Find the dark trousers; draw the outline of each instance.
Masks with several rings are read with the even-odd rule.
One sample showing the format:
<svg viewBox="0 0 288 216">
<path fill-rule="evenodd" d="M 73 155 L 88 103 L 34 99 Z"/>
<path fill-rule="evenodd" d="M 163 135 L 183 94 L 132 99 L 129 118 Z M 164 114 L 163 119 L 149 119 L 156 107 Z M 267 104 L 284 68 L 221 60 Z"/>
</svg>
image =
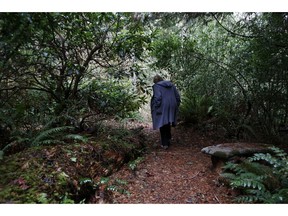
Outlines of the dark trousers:
<svg viewBox="0 0 288 216">
<path fill-rule="evenodd" d="M 167 125 L 162 125 L 164 126 L 160 127 L 161 141 L 161 145 L 165 146 L 169 146 L 170 145 L 171 135 L 171 125 L 169 124 L 165 124 Z"/>
</svg>

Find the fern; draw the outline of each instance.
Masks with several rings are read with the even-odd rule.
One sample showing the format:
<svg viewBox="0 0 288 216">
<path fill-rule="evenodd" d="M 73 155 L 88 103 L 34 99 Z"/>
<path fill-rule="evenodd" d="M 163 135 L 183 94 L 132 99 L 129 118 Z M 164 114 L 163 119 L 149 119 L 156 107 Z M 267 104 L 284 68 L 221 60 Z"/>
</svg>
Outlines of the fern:
<svg viewBox="0 0 288 216">
<path fill-rule="evenodd" d="M 40 132 L 38 136 L 35 137 L 31 143 L 31 146 L 50 145 L 57 143 L 58 144 L 65 144 L 65 141 L 63 140 L 75 140 L 85 142 L 87 142 L 87 138 L 77 134 L 64 134 L 67 133 L 70 129 L 74 128 L 70 126 L 60 126 L 62 127 L 58 127 L 45 130 Z"/>
<path fill-rule="evenodd" d="M 237 197 L 235 200 L 240 203 L 257 203 L 259 200 L 257 196 L 251 195 L 244 195 Z"/>
<path fill-rule="evenodd" d="M 104 189 L 104 192 L 108 192 L 109 191 L 114 193 L 115 192 L 119 192 L 117 193 L 129 195 L 131 194 L 123 187 L 127 185 L 127 182 L 124 180 L 118 179 L 118 178 L 111 182 L 111 179 L 108 177 L 101 177 L 101 179 L 97 182 L 96 183 L 92 181 L 93 185 L 94 183 L 94 188 L 99 188 L 101 185 Z"/>
<path fill-rule="evenodd" d="M 239 177 L 234 179 L 231 183 L 231 186 L 234 188 L 242 188 L 240 187 L 247 188 L 251 188 L 255 189 L 256 188 L 259 190 L 265 190 L 265 186 L 264 185 L 261 181 L 263 178 L 262 176 L 258 176 L 252 173 L 242 173 Z"/>
<path fill-rule="evenodd" d="M 240 166 L 237 164 L 235 164 L 231 162 L 227 162 L 225 166 L 224 167 L 223 166 L 224 170 L 229 170 L 235 173 L 237 174 L 235 175 L 239 175 L 244 172 L 245 172 L 245 169 L 244 169 Z"/>
<path fill-rule="evenodd" d="M 114 182 L 106 187 L 107 192 L 108 191 L 117 192 L 121 194 L 124 194 L 129 196 L 130 195 L 129 191 L 128 191 L 123 187 L 127 185 L 127 182 L 123 180 L 119 179 L 115 179 L 117 180 L 114 180 Z"/>
<path fill-rule="evenodd" d="M 275 167 L 277 167 L 281 166 L 281 162 L 276 158 L 272 156 L 272 155 L 268 153 L 267 154 L 259 153 L 255 153 L 253 157 L 249 158 L 249 161 L 260 161 L 262 160 L 270 164 Z"/>
<path fill-rule="evenodd" d="M 135 171 L 136 170 L 138 165 L 143 161 L 143 157 L 138 157 L 136 160 L 132 161 L 128 164 L 130 169 L 133 171 Z"/>
<path fill-rule="evenodd" d="M 238 189 L 242 191 L 242 195 L 238 196 L 235 200 L 242 203 L 288 203 L 288 161 L 287 154 L 282 150 L 275 147 L 271 147 L 272 153 L 270 154 L 257 153 L 240 164 L 236 164 L 229 162 L 224 166 L 224 171 L 221 175 L 229 181 L 231 187 Z"/>
<path fill-rule="evenodd" d="M 248 159 L 251 161 L 264 161 L 274 167 L 274 173 L 277 173 L 283 176 L 288 177 L 288 158 L 286 153 L 282 150 L 276 147 L 271 147 L 270 149 L 272 150 L 274 154 L 272 155 L 268 153 L 267 154 L 259 153 L 254 155 L 254 156 Z"/>
<path fill-rule="evenodd" d="M 221 176 L 226 179 L 231 180 L 235 179 L 237 176 L 235 174 L 228 172 L 224 173 L 226 172 L 222 173 L 221 172 Z"/>
<path fill-rule="evenodd" d="M 211 115 L 213 111 L 212 99 L 205 95 L 202 96 L 195 94 L 195 92 L 190 89 L 188 90 L 187 90 L 185 95 L 183 95 L 182 102 L 180 108 L 180 115 L 184 120 L 185 122 L 190 123 L 199 123 L 206 119 L 209 115 Z"/>
<path fill-rule="evenodd" d="M 274 152 L 275 156 L 284 160 L 287 159 L 287 153 L 285 152 L 281 149 L 274 146 L 270 147 L 270 149 Z"/>
<path fill-rule="evenodd" d="M 38 146 L 46 142 L 43 141 L 46 140 L 47 142 L 47 143 L 51 144 L 51 142 L 49 141 L 52 135 L 54 135 L 54 136 L 60 133 L 61 132 L 65 131 L 72 128 L 73 127 L 67 126 L 61 126 L 63 127 L 50 128 L 52 129 L 45 130 L 41 132 L 40 133 L 37 137 L 34 138 L 31 144 L 33 146 Z"/>
<path fill-rule="evenodd" d="M 284 204 L 285 200 L 287 203 L 288 199 L 288 188 L 284 188 L 284 189 L 279 190 L 279 192 L 272 197 L 276 200 L 278 200 L 277 204 L 278 203 L 282 203 L 283 202 Z"/>
</svg>

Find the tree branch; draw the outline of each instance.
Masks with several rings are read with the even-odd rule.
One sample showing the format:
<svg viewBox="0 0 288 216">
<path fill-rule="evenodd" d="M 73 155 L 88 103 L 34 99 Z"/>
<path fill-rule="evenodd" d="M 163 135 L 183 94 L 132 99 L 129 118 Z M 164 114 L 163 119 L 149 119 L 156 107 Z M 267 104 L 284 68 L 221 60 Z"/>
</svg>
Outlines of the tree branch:
<svg viewBox="0 0 288 216">
<path fill-rule="evenodd" d="M 232 35 L 241 37 L 246 38 L 258 38 L 263 36 L 257 35 L 245 35 L 237 33 L 234 32 L 229 29 L 221 24 L 221 23 L 215 15 L 213 12 L 212 15 L 217 22 L 221 27 Z"/>
</svg>

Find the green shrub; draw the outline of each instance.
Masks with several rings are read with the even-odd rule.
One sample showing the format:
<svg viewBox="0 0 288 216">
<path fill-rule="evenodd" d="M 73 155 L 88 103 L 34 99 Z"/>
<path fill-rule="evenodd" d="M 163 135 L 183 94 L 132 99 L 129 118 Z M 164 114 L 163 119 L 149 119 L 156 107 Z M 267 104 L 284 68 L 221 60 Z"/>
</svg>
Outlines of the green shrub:
<svg viewBox="0 0 288 216">
<path fill-rule="evenodd" d="M 145 101 L 144 96 L 139 96 L 135 90 L 133 90 L 132 84 L 128 82 L 119 82 L 114 80 L 108 81 L 102 81 L 94 80 L 88 85 L 89 91 L 89 97 L 88 101 L 89 103 L 89 107 L 98 112 L 101 113 L 114 116 L 118 116 L 122 118 L 129 117 L 136 111 L 138 111 L 141 106 Z"/>
<path fill-rule="evenodd" d="M 180 113 L 181 119 L 182 119 L 187 123 L 192 123 L 196 124 L 200 123 L 205 120 L 211 115 L 213 108 L 212 103 L 210 98 L 204 95 L 202 96 L 197 95 L 193 92 L 187 91 L 183 96 L 180 108 Z"/>
</svg>

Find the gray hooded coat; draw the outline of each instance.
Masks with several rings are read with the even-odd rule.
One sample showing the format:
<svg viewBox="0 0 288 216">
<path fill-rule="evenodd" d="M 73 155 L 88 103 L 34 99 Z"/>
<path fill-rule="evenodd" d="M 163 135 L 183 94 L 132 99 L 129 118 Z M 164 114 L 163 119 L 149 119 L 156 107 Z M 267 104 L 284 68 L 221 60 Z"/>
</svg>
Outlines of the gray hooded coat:
<svg viewBox="0 0 288 216">
<path fill-rule="evenodd" d="M 171 123 L 174 127 L 177 123 L 177 118 L 178 110 L 180 103 L 181 102 L 179 93 L 174 85 L 169 81 L 160 81 L 153 85 L 153 95 L 151 99 L 151 112 L 153 125 L 153 129 L 158 129 L 164 125 Z"/>
</svg>

